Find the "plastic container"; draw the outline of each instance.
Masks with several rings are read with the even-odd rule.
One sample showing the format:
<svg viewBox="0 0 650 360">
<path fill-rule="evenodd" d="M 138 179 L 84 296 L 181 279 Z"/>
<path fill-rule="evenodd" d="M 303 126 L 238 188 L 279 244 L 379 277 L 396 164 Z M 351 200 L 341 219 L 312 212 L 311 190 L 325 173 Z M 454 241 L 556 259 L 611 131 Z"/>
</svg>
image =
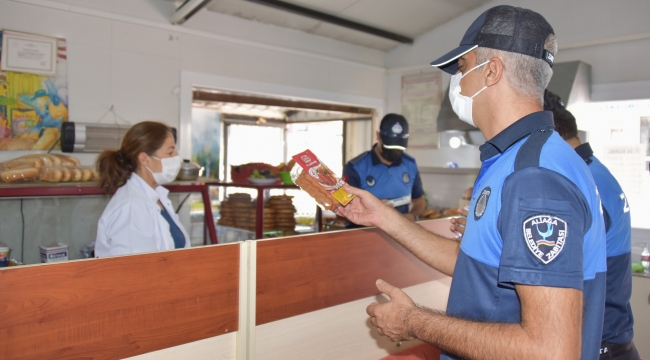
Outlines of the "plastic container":
<svg viewBox="0 0 650 360">
<path fill-rule="evenodd" d="M 50 245 L 44 246 L 39 246 L 40 250 L 41 258 L 42 263 L 50 263 L 66 261 L 68 260 L 68 245 L 59 242 Z"/>
<path fill-rule="evenodd" d="M 641 263 L 643 267 L 645 275 L 646 274 L 650 274 L 650 250 L 648 246 L 648 242 L 644 243 L 644 247 L 641 253 Z"/>
<path fill-rule="evenodd" d="M 0 267 L 4 267 L 8 266 L 9 256 L 11 249 L 10 247 L 3 243 L 0 243 Z"/>
<path fill-rule="evenodd" d="M 291 173 L 288 171 L 281 171 L 279 173 L 282 183 L 288 185 L 294 185 L 294 183 L 291 177 Z"/>
<path fill-rule="evenodd" d="M 241 241 L 251 240 L 255 239 L 255 232 L 250 231 L 221 225 L 216 225 L 217 236 L 219 243 L 229 243 Z"/>
</svg>

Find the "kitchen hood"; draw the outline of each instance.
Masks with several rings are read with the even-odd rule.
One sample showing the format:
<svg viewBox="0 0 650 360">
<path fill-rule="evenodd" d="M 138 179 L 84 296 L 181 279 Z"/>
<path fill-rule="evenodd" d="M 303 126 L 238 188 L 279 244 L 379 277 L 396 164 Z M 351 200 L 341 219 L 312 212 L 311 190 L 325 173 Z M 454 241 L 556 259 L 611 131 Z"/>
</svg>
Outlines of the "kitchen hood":
<svg viewBox="0 0 650 360">
<path fill-rule="evenodd" d="M 555 63 L 553 67 L 554 73 L 548 86 L 549 90 L 559 95 L 567 107 L 579 103 L 590 101 L 591 85 L 591 66 L 581 61 Z M 472 145 L 479 146 L 483 143 L 479 141 L 482 137 L 475 134 L 478 129 L 460 120 L 453 110 L 450 101 L 448 87 L 445 92 L 437 120 L 437 124 L 438 132 L 443 133 L 447 132 L 455 134 L 459 132 L 467 132 L 467 145 Z M 446 146 L 444 139 L 445 135 L 441 135 L 440 146 Z M 472 141 L 471 138 L 477 139 L 478 141 Z"/>
<path fill-rule="evenodd" d="M 547 89 L 556 94 L 560 97 L 567 107 L 577 104 L 591 101 L 591 65 L 580 61 L 574 61 L 572 62 L 556 63 L 553 67 L 554 73 L 548 86 Z"/>
</svg>

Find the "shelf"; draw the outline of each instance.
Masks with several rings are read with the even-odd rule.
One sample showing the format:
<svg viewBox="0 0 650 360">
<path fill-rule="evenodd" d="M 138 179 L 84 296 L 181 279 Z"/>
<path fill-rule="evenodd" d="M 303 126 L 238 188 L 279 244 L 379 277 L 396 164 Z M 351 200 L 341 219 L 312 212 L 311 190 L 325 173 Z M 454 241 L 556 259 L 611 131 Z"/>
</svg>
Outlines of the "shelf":
<svg viewBox="0 0 650 360">
<path fill-rule="evenodd" d="M 72 196 L 107 195 L 106 191 L 98 187 L 98 182 L 60 183 L 34 182 L 29 183 L 11 184 L 0 184 L 0 198 L 50 197 Z M 206 184 L 199 181 L 179 181 L 168 184 L 164 186 L 171 192 L 198 192 L 202 194 L 202 198 L 204 202 L 204 213 L 206 219 L 212 219 L 209 195 Z M 217 239 L 216 230 L 213 221 L 205 221 L 206 230 L 212 244 L 217 244 Z"/>
<path fill-rule="evenodd" d="M 454 168 L 432 167 L 418 167 L 420 174 L 435 174 L 458 175 L 478 175 L 480 168 Z"/>
</svg>

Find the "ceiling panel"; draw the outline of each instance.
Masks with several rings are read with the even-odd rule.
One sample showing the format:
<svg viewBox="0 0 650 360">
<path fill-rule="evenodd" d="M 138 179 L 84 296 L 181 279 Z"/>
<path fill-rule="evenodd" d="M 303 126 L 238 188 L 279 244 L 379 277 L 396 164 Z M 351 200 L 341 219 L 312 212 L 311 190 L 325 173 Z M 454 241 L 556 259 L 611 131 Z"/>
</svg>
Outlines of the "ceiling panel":
<svg viewBox="0 0 650 360">
<path fill-rule="evenodd" d="M 409 37 L 415 38 L 456 17 L 485 3 L 490 0 L 326 0 L 283 0 L 286 2 L 312 9 Z M 207 6 L 209 10 L 243 18 L 284 27 L 290 28 L 384 51 L 388 51 L 399 45 L 398 42 L 371 35 L 355 30 L 323 22 L 299 15 L 243 0 L 214 0 Z"/>
<path fill-rule="evenodd" d="M 473 6 L 468 7 L 459 2 L 444 0 L 361 0 L 344 11 L 341 15 L 349 19 L 379 27 L 383 29 L 414 38 L 419 36 L 473 8 L 484 0 L 475 0 Z"/>
<path fill-rule="evenodd" d="M 327 1 L 319 0 L 291 0 L 286 2 L 292 3 L 298 5 L 312 9 L 324 12 L 331 14 L 337 14 L 343 11 L 361 0 L 325 0 Z"/>
<path fill-rule="evenodd" d="M 298 30 L 306 31 L 316 26 L 320 22 L 310 18 L 279 10 L 269 7 L 242 0 L 214 0 L 208 4 L 207 9 L 213 11 L 246 19 Z"/>
<path fill-rule="evenodd" d="M 321 22 L 315 27 L 307 32 L 330 38 L 349 43 L 367 47 L 383 51 L 388 51 L 394 48 L 398 43 L 392 40 L 387 39 L 362 32 L 349 29 L 329 23 Z"/>
</svg>

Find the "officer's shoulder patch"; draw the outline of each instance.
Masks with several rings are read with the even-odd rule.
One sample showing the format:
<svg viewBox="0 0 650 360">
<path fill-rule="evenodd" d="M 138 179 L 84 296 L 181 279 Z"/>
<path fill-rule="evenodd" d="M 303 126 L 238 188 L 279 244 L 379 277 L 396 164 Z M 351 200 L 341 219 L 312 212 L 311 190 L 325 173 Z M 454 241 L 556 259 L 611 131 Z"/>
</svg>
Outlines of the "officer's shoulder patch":
<svg viewBox="0 0 650 360">
<path fill-rule="evenodd" d="M 523 231 L 524 239 L 528 248 L 532 254 L 537 260 L 546 265 L 553 261 L 562 251 L 565 244 L 568 231 L 568 226 L 565 220 L 557 216 L 546 214 L 539 214 L 528 217 L 523 223 Z"/>
<path fill-rule="evenodd" d="M 486 210 L 490 195 L 491 195 L 491 188 L 487 185 L 481 192 L 477 201 L 475 205 L 474 212 L 474 217 L 477 222 L 481 217 L 482 217 Z"/>
<path fill-rule="evenodd" d="M 365 157 L 369 155 L 369 151 L 367 151 L 350 160 L 349 163 L 350 163 L 353 165 L 354 165 L 360 162 Z"/>
</svg>

